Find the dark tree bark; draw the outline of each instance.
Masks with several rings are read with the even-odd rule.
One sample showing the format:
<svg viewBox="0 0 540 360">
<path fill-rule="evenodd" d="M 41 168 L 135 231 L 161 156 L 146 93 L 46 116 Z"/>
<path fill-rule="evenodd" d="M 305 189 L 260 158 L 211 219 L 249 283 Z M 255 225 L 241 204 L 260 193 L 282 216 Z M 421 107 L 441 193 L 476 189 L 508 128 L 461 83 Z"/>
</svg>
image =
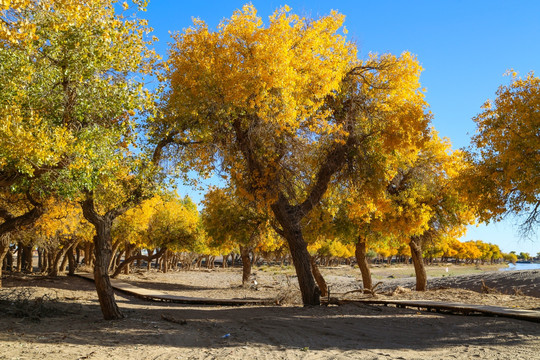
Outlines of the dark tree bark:
<svg viewBox="0 0 540 360">
<path fill-rule="evenodd" d="M 75 274 L 76 264 L 77 264 L 75 255 L 73 247 L 69 250 L 68 251 L 67 255 L 68 259 L 68 275 L 72 276 Z"/>
<path fill-rule="evenodd" d="M 1 262 L 0 264 L 3 264 L 3 261 L 5 257 L 9 250 L 9 241 L 5 240 L 4 240 L 0 238 L 0 258 Z M 2 267 L 4 266 L 0 266 L 0 288 L 2 288 Z"/>
<path fill-rule="evenodd" d="M 242 285 L 245 287 L 249 285 L 249 280 L 251 273 L 251 263 L 249 254 L 250 252 L 250 248 L 246 246 L 240 246 L 240 253 L 242 261 L 242 265 L 243 269 L 242 274 Z"/>
<path fill-rule="evenodd" d="M 92 193 L 87 193 L 86 198 L 81 204 L 84 216 L 95 228 L 96 234 L 94 237 L 94 253 L 95 257 L 94 274 L 94 279 L 102 312 L 105 320 L 111 320 L 120 319 L 124 317 L 116 303 L 108 272 L 109 267 L 112 256 L 112 245 L 111 230 L 114 219 L 125 212 L 128 208 L 116 208 L 109 211 L 104 215 L 100 215 L 96 212 Z"/>
<path fill-rule="evenodd" d="M 427 291 L 427 276 L 424 264 L 422 253 L 422 241 L 421 237 L 412 236 L 409 244 L 410 248 L 416 276 L 416 291 Z"/>
<path fill-rule="evenodd" d="M 320 305 L 320 298 L 321 292 L 319 288 L 316 284 L 311 269 L 311 257 L 307 249 L 307 245 L 303 237 L 300 221 L 301 219 L 296 208 L 288 204 L 287 200 L 280 194 L 278 201 L 271 206 L 273 212 L 282 229 L 280 233 L 287 241 L 298 278 L 299 285 L 304 305 Z"/>
<path fill-rule="evenodd" d="M 168 251 L 165 251 L 162 258 L 162 271 L 163 273 L 167 273 L 168 271 L 168 265 L 169 267 L 168 260 L 168 255 L 169 255 Z M 207 268 L 209 265 L 207 261 L 207 263 Z"/>
<path fill-rule="evenodd" d="M 151 258 L 151 259 L 147 261 L 147 271 L 150 271 L 151 267 L 151 263 L 153 258 Z M 155 250 L 147 250 L 147 252 L 149 256 L 150 257 L 151 257 L 154 251 Z"/>
<path fill-rule="evenodd" d="M 361 272 L 364 291 L 366 293 L 371 292 L 373 286 L 372 283 L 372 279 L 370 269 L 368 264 L 366 255 L 367 253 L 367 248 L 366 239 L 359 235 L 356 245 L 355 250 L 355 254 L 357 262 Z"/>
<path fill-rule="evenodd" d="M 21 270 L 25 272 L 31 273 L 33 270 L 33 246 L 31 245 L 26 246 L 26 245 L 22 247 L 22 257 Z"/>
<path fill-rule="evenodd" d="M 328 288 L 327 284 L 319 270 L 318 266 L 317 266 L 315 257 L 311 255 L 310 259 L 310 263 L 312 272 L 314 276 L 314 278 L 321 292 L 321 296 L 324 297 L 328 296 Z"/>
<path fill-rule="evenodd" d="M 17 259 L 16 270 L 17 272 L 21 272 L 22 268 L 22 257 L 23 259 L 22 252 L 22 243 L 20 242 L 18 242 L 17 247 L 16 254 L 17 252 Z"/>
</svg>

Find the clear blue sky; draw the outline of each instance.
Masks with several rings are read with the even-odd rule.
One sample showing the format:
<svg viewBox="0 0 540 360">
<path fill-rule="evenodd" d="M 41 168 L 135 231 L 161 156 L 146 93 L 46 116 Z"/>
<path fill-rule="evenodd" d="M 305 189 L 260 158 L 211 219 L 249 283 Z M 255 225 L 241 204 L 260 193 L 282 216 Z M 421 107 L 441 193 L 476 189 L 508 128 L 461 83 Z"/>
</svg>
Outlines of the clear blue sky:
<svg viewBox="0 0 540 360">
<path fill-rule="evenodd" d="M 499 85 L 508 82 L 508 78 L 503 76 L 506 70 L 512 68 L 522 76 L 531 71 L 540 71 L 540 0 L 514 1 L 458 1 L 442 0 L 420 1 L 408 0 L 380 1 L 315 1 L 257 1 L 251 1 L 265 21 L 276 8 L 288 4 L 295 13 L 311 17 L 328 14 L 331 8 L 345 14 L 349 38 L 357 43 L 360 58 L 372 52 L 398 54 L 406 50 L 416 54 L 424 69 L 421 79 L 422 84 L 427 90 L 427 98 L 434 116 L 433 124 L 442 136 L 449 137 L 455 148 L 468 146 L 470 137 L 476 129 L 472 118 L 480 112 L 480 106 L 489 98 L 493 99 Z M 170 39 L 168 32 L 180 31 L 191 25 L 192 17 L 197 17 L 207 22 L 212 29 L 223 19 L 230 16 L 234 10 L 242 7 L 245 1 L 199 1 L 151 0 L 146 13 L 140 15 L 148 19 L 160 41 L 155 48 L 165 57 Z M 503 251 L 525 251 L 534 254 L 540 251 L 540 239 L 520 240 L 512 219 L 495 225 L 473 227 L 461 241 L 479 239 L 500 245 Z M 190 191 L 189 195 L 198 203 L 202 194 L 182 188 L 181 192 Z"/>
</svg>

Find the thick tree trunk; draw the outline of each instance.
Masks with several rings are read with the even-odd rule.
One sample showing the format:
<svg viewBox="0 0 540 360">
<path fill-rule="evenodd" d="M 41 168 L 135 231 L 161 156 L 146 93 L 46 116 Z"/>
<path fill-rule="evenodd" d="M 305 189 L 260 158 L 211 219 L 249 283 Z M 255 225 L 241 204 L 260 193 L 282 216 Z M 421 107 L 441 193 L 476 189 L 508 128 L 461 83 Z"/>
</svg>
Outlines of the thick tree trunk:
<svg viewBox="0 0 540 360">
<path fill-rule="evenodd" d="M 361 272 L 364 291 L 365 293 L 371 292 L 373 286 L 372 283 L 372 279 L 371 274 L 366 255 L 367 253 L 367 248 L 366 239 L 361 236 L 359 236 L 356 244 L 355 251 L 356 260 Z"/>
<path fill-rule="evenodd" d="M 38 248 L 38 267 L 40 272 L 43 272 L 43 249 L 39 247 Z"/>
<path fill-rule="evenodd" d="M 94 274 L 94 280 L 102 312 L 105 320 L 111 320 L 120 319 L 124 317 L 116 303 L 113 289 L 111 285 L 108 270 L 112 256 L 112 244 L 111 231 L 113 220 L 124 211 L 118 210 L 112 210 L 101 216 L 96 212 L 92 195 L 87 195 L 87 198 L 82 203 L 82 208 L 84 216 L 88 221 L 94 225 L 96 232 L 94 239 L 94 253 L 95 257 Z"/>
<path fill-rule="evenodd" d="M 79 265 L 80 263 L 80 252 L 81 254 L 80 248 L 78 245 L 75 250 L 75 261 L 76 265 Z"/>
<path fill-rule="evenodd" d="M 168 258 L 169 252 L 167 251 L 165 251 L 163 255 L 162 262 L 162 271 L 163 273 L 167 273 L 168 271 Z M 208 261 L 207 263 L 207 268 L 208 266 Z"/>
<path fill-rule="evenodd" d="M 245 287 L 249 285 L 249 281 L 251 273 L 251 267 L 252 267 L 249 255 L 250 251 L 249 247 L 245 246 L 240 246 L 240 250 L 242 262 L 243 271 L 242 274 L 242 285 Z"/>
<path fill-rule="evenodd" d="M 68 261 L 68 254 L 71 249 L 71 247 L 67 249 L 67 250 L 63 255 L 61 263 L 59 268 L 59 272 L 63 273 L 64 272 L 65 272 Z"/>
<path fill-rule="evenodd" d="M 47 275 L 52 277 L 56 277 L 58 276 L 59 264 L 63 251 L 61 251 L 57 250 L 55 253 L 49 252 L 48 270 L 48 274 Z"/>
<path fill-rule="evenodd" d="M 9 270 L 11 273 L 13 270 L 13 253 L 11 247 L 8 246 L 8 250 L 6 256 L 5 255 L 6 263 L 6 270 Z"/>
<path fill-rule="evenodd" d="M 150 260 L 147 261 L 147 271 L 150 271 L 151 267 L 151 263 L 153 258 L 152 255 L 154 251 L 155 250 L 147 250 L 147 254 L 148 254 Z"/>
<path fill-rule="evenodd" d="M 49 252 L 45 249 L 43 249 L 42 258 L 42 263 L 41 272 L 44 273 L 48 271 L 49 263 Z"/>
<path fill-rule="evenodd" d="M 31 245 L 29 246 L 23 246 L 22 249 L 22 260 L 21 267 L 22 271 L 31 273 L 33 270 L 33 246 Z"/>
<path fill-rule="evenodd" d="M 416 276 L 416 291 L 427 291 L 427 276 L 426 271 L 424 265 L 422 254 L 422 238 L 414 236 L 416 237 L 412 237 L 409 244 L 410 248 Z"/>
<path fill-rule="evenodd" d="M 300 222 L 301 217 L 298 212 L 298 208 L 288 205 L 287 201 L 281 194 L 279 200 L 271 206 L 273 212 L 282 228 L 282 235 L 287 241 L 298 278 L 299 285 L 304 305 L 320 305 L 320 296 L 321 292 L 315 282 L 311 269 L 310 255 L 307 249 L 307 245 L 303 238 Z"/>
<path fill-rule="evenodd" d="M 68 275 L 72 276 L 73 275 L 75 274 L 76 264 L 76 258 L 75 256 L 73 247 L 69 249 L 67 254 L 68 260 Z"/>
<path fill-rule="evenodd" d="M 310 263 L 312 272 L 315 280 L 321 292 L 321 296 L 324 297 L 328 296 L 328 288 L 327 284 L 319 270 L 318 266 L 317 266 L 315 257 L 311 255 L 310 259 Z"/>
</svg>

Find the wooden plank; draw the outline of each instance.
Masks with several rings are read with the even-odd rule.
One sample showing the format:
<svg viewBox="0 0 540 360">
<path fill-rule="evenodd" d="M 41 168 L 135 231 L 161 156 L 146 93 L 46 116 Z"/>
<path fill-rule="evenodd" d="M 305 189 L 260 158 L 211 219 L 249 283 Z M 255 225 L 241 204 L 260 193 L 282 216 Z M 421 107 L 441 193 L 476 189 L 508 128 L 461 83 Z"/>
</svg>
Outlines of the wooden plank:
<svg viewBox="0 0 540 360">
<path fill-rule="evenodd" d="M 169 302 L 187 304 L 210 305 L 232 306 L 251 305 L 274 305 L 278 302 L 276 299 L 227 299 L 205 298 L 190 297 L 171 295 L 155 290 L 147 289 L 136 286 L 116 279 L 110 279 L 112 287 L 117 290 L 146 300 L 153 301 Z M 79 273 L 75 275 L 94 282 L 93 274 L 85 273 Z"/>
<path fill-rule="evenodd" d="M 433 310 L 455 312 L 464 313 L 462 314 L 479 313 L 494 316 L 506 317 L 536 322 L 540 322 L 540 311 L 499 307 L 495 306 L 466 304 L 450 302 L 443 302 L 427 300 L 389 300 L 364 299 L 360 300 L 337 300 L 336 302 L 341 304 L 348 303 L 359 303 L 385 305 L 394 305 L 400 307 L 424 308 L 428 310 Z"/>
</svg>

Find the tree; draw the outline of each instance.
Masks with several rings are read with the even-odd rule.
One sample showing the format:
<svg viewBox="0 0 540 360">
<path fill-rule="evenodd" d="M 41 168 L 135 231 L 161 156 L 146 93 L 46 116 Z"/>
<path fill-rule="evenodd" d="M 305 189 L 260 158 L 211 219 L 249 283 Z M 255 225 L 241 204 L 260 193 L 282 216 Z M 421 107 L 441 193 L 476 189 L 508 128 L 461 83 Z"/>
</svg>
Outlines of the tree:
<svg viewBox="0 0 540 360">
<path fill-rule="evenodd" d="M 398 58 L 390 55 L 374 56 L 365 61 L 356 60 L 356 48 L 339 33 L 345 16 L 334 12 L 318 19 L 310 20 L 291 14 L 288 7 L 277 9 L 266 28 L 253 6 L 247 5 L 220 24 L 217 31 L 210 31 L 203 21 L 195 20 L 194 26 L 177 35 L 170 54 L 170 90 L 167 106 L 170 115 L 155 124 L 154 135 L 160 138 L 167 134 L 181 141 L 192 141 L 200 144 L 178 153 L 191 160 L 187 164 L 202 171 L 219 167 L 243 196 L 269 206 L 275 219 L 277 230 L 287 241 L 296 270 L 304 304 L 309 305 L 319 304 L 319 292 L 312 275 L 309 255 L 302 231 L 302 221 L 321 200 L 331 182 L 350 164 L 361 162 L 364 154 L 360 146 L 366 143 L 376 145 L 383 153 L 420 141 L 429 120 L 418 79 L 421 69 L 414 57 L 407 53 Z"/>
<path fill-rule="evenodd" d="M 233 244 L 239 246 L 243 269 L 242 282 L 243 286 L 249 285 L 249 278 L 251 274 L 251 265 L 250 254 L 260 241 L 263 236 L 267 226 L 267 216 L 261 211 L 257 209 L 256 205 L 234 195 L 231 189 L 226 189 L 212 188 L 205 196 L 202 218 L 205 230 L 215 243 L 220 244 Z"/>
<path fill-rule="evenodd" d="M 135 260 L 145 260 L 149 262 L 163 255 L 167 256 L 167 251 L 181 251 L 192 246 L 199 240 L 201 229 L 199 214 L 195 205 L 189 197 L 179 198 L 177 194 L 162 194 L 161 196 L 157 195 L 143 202 L 138 206 L 129 210 L 118 219 L 116 231 L 122 230 L 122 238 L 139 247 L 149 249 L 161 249 L 152 256 L 135 255 L 126 257 L 123 263 L 117 267 L 112 276 L 116 277 L 127 266 Z M 167 269 L 167 262 L 165 261 L 164 273 Z"/>
<path fill-rule="evenodd" d="M 96 228 L 95 247 L 96 262 L 94 277 L 105 319 L 114 319 L 122 316 L 116 305 L 107 272 L 111 254 L 110 243 L 110 230 L 113 220 L 133 204 L 135 188 L 140 196 L 142 190 L 135 182 L 146 177 L 140 176 L 144 166 L 129 153 L 129 146 L 135 145 L 134 121 L 138 113 L 152 108 L 155 98 L 144 86 L 144 76 L 153 73 L 158 57 L 149 47 L 153 40 L 148 35 L 150 31 L 146 20 L 115 14 L 116 0 L 83 1 L 79 0 L 45 0 L 41 1 L 13 2 L 18 8 L 2 7 L 2 60 L 3 70 L 1 80 L 7 91 L 2 91 L 2 115 L 7 118 L 8 130 L 4 130 L 5 136 L 0 132 L 0 149 L 7 148 L 8 160 L 0 164 L 2 185 L 13 187 L 14 181 L 24 177 L 32 179 L 31 184 L 42 192 L 52 192 L 68 198 L 77 198 L 83 192 L 82 206 L 84 217 Z M 3 139 L 11 133 L 9 127 L 16 129 L 28 138 L 29 153 L 16 162 L 17 150 L 5 146 Z M 18 28 L 29 29 L 25 37 L 8 35 Z M 145 8 L 142 1 L 133 1 L 141 9 Z M 19 83 L 10 82 L 10 77 L 23 81 Z M 96 204 L 101 199 L 107 203 Z"/>
<path fill-rule="evenodd" d="M 476 147 L 470 150 L 473 164 L 465 179 L 472 201 L 478 202 L 479 219 L 484 222 L 499 221 L 507 214 L 525 215 L 526 217 L 521 226 L 522 235 L 533 234 L 540 220 L 540 137 L 538 131 L 540 127 L 540 79 L 531 73 L 524 78 L 518 78 L 514 72 L 510 85 L 499 86 L 496 99 L 492 102 L 488 100 L 483 106 L 483 112 L 474 118 L 477 125 L 477 132 L 472 139 L 472 145 Z"/>
<path fill-rule="evenodd" d="M 91 241 L 94 234 L 94 229 L 89 223 L 84 220 L 80 207 L 78 204 L 56 199 L 49 199 L 46 204 L 47 212 L 35 223 L 30 232 L 31 242 L 47 252 L 42 254 L 50 259 L 46 260 L 47 267 L 42 267 L 42 271 L 46 271 L 51 276 L 57 276 L 61 264 L 65 265 L 66 259 L 70 261 L 69 273 L 74 274 L 73 251 L 80 242 Z"/>
<path fill-rule="evenodd" d="M 451 151 L 451 145 L 447 139 L 440 139 L 433 129 L 430 138 L 418 152 L 416 157 L 409 161 L 402 162 L 396 175 L 388 185 L 387 190 L 392 203 L 392 209 L 386 215 L 386 222 L 383 222 L 385 228 L 409 244 L 416 275 L 416 291 L 423 291 L 427 290 L 427 278 L 423 258 L 423 246 L 429 242 L 436 243 L 448 236 L 457 237 L 463 234 L 468 224 L 472 223 L 474 212 L 460 192 L 456 180 L 465 165 L 463 152 L 459 151 Z"/>
</svg>

